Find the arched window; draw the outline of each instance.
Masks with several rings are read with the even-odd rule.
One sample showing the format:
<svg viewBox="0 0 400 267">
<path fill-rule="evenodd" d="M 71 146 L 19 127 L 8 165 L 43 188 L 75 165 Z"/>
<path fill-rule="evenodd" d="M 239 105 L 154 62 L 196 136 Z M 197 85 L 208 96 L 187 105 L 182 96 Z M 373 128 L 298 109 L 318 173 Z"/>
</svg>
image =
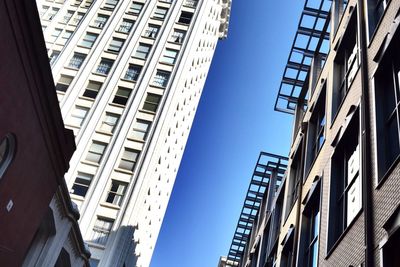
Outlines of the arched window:
<svg viewBox="0 0 400 267">
<path fill-rule="evenodd" d="M 10 133 L 8 133 L 0 142 L 0 178 L 3 176 L 14 157 L 16 148 L 16 140 L 14 135 Z"/>
</svg>

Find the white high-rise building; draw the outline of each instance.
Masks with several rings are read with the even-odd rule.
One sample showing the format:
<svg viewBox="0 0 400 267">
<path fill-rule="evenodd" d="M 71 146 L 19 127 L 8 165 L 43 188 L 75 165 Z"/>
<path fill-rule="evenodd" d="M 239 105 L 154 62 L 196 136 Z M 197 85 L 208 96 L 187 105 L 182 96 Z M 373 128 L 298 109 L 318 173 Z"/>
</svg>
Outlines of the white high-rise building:
<svg viewBox="0 0 400 267">
<path fill-rule="evenodd" d="M 83 237 L 90 247 L 93 266 L 149 266 L 152 255 L 191 126 L 218 40 L 226 37 L 229 19 L 231 0 L 76 0 L 37 0 L 50 61 L 65 126 L 74 130 L 77 148 L 65 178 L 70 189 L 72 200 L 78 204 L 81 214 L 80 225 Z"/>
</svg>

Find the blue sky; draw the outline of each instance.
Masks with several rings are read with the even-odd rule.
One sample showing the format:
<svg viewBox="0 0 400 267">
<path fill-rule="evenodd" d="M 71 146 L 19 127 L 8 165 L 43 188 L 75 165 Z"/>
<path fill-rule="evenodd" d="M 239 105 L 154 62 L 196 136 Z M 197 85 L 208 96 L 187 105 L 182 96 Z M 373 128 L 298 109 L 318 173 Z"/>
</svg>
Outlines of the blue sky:
<svg viewBox="0 0 400 267">
<path fill-rule="evenodd" d="M 227 254 L 241 209 L 245 195 L 260 150 L 283 155 L 288 155 L 292 125 L 292 116 L 274 111 L 273 108 L 283 71 L 298 23 L 303 1 L 287 0 L 233 0 L 228 39 L 219 42 L 190 135 L 153 256 L 151 267 L 216 267 L 220 256 Z"/>
</svg>

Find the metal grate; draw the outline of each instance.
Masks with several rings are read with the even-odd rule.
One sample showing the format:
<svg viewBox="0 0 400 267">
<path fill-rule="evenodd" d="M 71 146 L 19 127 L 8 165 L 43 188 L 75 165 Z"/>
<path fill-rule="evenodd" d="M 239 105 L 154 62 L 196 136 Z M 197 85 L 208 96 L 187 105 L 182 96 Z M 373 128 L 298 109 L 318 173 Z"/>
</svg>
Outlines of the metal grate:
<svg viewBox="0 0 400 267">
<path fill-rule="evenodd" d="M 277 175 L 276 189 L 281 183 L 287 167 L 288 158 L 264 152 L 261 152 L 254 170 L 242 209 L 234 235 L 227 258 L 232 261 L 239 264 L 243 256 L 247 244 L 249 240 L 254 221 L 256 218 L 265 194 L 268 189 L 270 179 L 273 175 Z"/>
<path fill-rule="evenodd" d="M 299 97 L 307 78 L 314 55 L 319 54 L 324 62 L 329 51 L 329 28 L 331 0 L 306 0 L 291 49 L 281 82 L 274 109 L 278 111 L 290 114 L 294 114 Z"/>
</svg>

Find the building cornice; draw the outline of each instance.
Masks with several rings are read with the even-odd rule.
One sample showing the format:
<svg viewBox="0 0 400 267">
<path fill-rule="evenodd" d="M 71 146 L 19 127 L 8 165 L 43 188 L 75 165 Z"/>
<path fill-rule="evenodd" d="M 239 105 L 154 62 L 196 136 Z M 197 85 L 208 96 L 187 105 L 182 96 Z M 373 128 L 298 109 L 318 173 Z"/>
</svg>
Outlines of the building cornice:
<svg viewBox="0 0 400 267">
<path fill-rule="evenodd" d="M 229 25 L 230 16 L 232 0 L 219 0 L 219 4 L 221 5 L 222 9 L 220 15 L 220 20 L 219 35 L 219 39 L 222 40 L 227 38 L 227 36 Z"/>
</svg>

